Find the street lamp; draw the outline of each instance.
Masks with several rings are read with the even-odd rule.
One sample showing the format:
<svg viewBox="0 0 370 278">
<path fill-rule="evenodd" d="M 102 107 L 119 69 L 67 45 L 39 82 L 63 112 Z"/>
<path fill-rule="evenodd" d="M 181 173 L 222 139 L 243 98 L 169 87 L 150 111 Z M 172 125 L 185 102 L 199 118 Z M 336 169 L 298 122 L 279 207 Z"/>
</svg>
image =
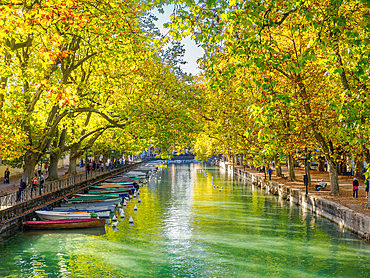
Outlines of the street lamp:
<svg viewBox="0 0 370 278">
<path fill-rule="evenodd" d="M 85 165 L 86 171 L 85 169 L 86 181 L 88 177 L 88 171 L 89 169 L 87 168 L 91 166 L 88 164 L 88 151 L 91 156 L 92 151 L 90 148 L 90 150 L 86 150 L 85 155 Z"/>
</svg>

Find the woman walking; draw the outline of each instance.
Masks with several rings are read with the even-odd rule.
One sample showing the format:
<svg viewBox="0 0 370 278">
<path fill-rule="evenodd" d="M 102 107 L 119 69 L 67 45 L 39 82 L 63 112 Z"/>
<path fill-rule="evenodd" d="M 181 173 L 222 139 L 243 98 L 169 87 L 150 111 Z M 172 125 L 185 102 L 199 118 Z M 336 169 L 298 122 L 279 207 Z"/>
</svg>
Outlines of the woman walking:
<svg viewBox="0 0 370 278">
<path fill-rule="evenodd" d="M 8 168 L 7 167 L 4 173 L 4 184 L 9 184 L 10 174 L 10 172 Z"/>
<path fill-rule="evenodd" d="M 359 183 L 357 179 L 355 177 L 353 180 L 353 194 L 352 198 L 356 197 L 355 196 L 355 194 L 357 199 L 358 197 L 358 191 Z"/>
</svg>

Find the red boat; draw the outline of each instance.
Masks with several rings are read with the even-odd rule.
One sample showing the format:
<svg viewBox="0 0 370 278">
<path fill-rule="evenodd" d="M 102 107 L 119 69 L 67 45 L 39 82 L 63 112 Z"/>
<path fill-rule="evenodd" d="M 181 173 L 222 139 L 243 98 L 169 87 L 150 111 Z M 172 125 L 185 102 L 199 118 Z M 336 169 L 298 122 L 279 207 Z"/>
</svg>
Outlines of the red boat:
<svg viewBox="0 0 370 278">
<path fill-rule="evenodd" d="M 23 223 L 23 226 L 28 229 L 70 229 L 83 228 L 104 227 L 105 225 L 105 220 L 103 219 L 90 218 L 88 219 L 62 219 L 58 220 L 40 221 L 27 221 Z"/>
</svg>

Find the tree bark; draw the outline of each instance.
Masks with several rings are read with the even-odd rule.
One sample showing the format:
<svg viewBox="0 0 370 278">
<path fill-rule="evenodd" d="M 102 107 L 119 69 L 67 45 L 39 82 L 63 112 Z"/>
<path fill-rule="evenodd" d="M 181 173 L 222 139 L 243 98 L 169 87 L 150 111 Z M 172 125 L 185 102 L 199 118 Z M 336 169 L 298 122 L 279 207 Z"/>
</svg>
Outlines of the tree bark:
<svg viewBox="0 0 370 278">
<path fill-rule="evenodd" d="M 363 172 L 364 168 L 362 159 L 356 159 L 356 167 L 355 174 L 354 176 L 358 178 L 359 179 L 360 179 L 362 175 L 360 174 Z"/>
<path fill-rule="evenodd" d="M 274 156 L 275 166 L 275 173 L 277 177 L 281 177 L 282 175 L 281 165 L 280 161 L 280 157 L 277 155 Z"/>
<path fill-rule="evenodd" d="M 59 155 L 56 153 L 51 153 L 50 156 L 50 162 L 49 169 L 48 180 L 51 181 L 57 180 L 59 179 L 58 174 L 58 167 Z"/>
<path fill-rule="evenodd" d="M 325 157 L 321 156 L 319 157 L 318 166 L 318 171 L 321 172 L 325 171 Z"/>
<path fill-rule="evenodd" d="M 339 187 L 339 183 L 337 171 L 337 165 L 335 161 L 333 159 L 327 158 L 329 165 L 329 173 L 331 188 L 331 192 L 332 194 L 336 194 L 340 193 Z"/>
<path fill-rule="evenodd" d="M 71 154 L 69 161 L 69 166 L 68 173 L 72 175 L 76 175 L 78 174 L 77 171 L 77 158 L 73 158 Z"/>
<path fill-rule="evenodd" d="M 36 154 L 29 151 L 27 151 L 24 157 L 24 162 L 22 179 L 25 183 L 26 181 L 27 186 L 32 184 L 32 179 L 34 176 L 35 167 L 39 160 L 40 156 L 39 154 Z"/>
<path fill-rule="evenodd" d="M 80 145 L 79 143 L 74 143 L 71 147 L 70 151 L 69 162 L 69 167 L 67 173 L 71 175 L 77 175 L 77 165 L 76 160 L 84 153 L 78 152 Z"/>
<path fill-rule="evenodd" d="M 292 155 L 290 153 L 288 156 L 288 162 L 289 176 L 289 180 L 291 181 L 295 181 L 296 179 L 294 168 L 294 160 Z"/>
</svg>

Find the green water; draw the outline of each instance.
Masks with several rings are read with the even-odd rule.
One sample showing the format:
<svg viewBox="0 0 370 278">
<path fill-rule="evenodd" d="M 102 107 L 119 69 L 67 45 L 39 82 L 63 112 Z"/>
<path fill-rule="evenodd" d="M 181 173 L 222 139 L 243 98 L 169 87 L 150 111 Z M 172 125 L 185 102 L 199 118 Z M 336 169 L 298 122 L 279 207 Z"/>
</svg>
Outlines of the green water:
<svg viewBox="0 0 370 278">
<path fill-rule="evenodd" d="M 130 202 L 126 209 L 126 219 L 119 223 L 116 232 L 108 225 L 105 230 L 50 232 L 26 232 L 0 248 L 0 277 L 370 277 L 370 246 L 357 236 L 322 218 L 300 208 L 231 179 L 228 174 L 212 167 L 205 168 L 200 164 L 171 164 L 168 169 L 158 174 L 159 178 L 141 189 L 141 203 L 136 214 L 133 209 L 138 200 Z M 133 216 L 135 223 L 131 227 L 128 222 L 129 216 Z M 212 177 L 214 184 L 224 187 L 222 191 L 213 188 Z"/>
</svg>

